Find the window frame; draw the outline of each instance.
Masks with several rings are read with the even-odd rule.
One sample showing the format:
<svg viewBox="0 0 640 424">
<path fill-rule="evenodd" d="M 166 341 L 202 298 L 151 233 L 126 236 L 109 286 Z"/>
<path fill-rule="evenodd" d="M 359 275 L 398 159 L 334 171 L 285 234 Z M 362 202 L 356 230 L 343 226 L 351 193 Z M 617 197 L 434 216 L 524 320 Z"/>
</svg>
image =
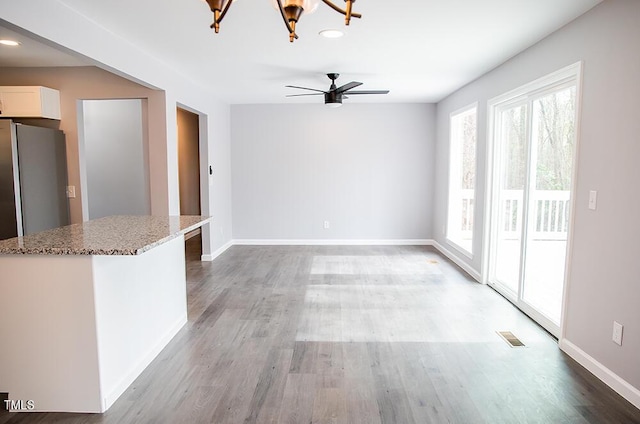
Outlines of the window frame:
<svg viewBox="0 0 640 424">
<path fill-rule="evenodd" d="M 479 132 L 478 126 L 479 110 L 478 102 L 476 101 L 454 111 L 449 114 L 449 140 L 447 199 L 447 209 L 444 234 L 447 244 L 469 259 L 473 259 L 474 251 L 473 247 L 475 236 L 475 228 L 476 202 L 477 190 L 478 148 L 477 144 Z M 474 206 L 472 214 L 473 222 L 471 229 L 471 239 L 470 250 L 463 246 L 460 242 L 453 238 L 450 228 L 452 213 L 453 192 L 462 190 L 462 188 L 453 188 L 452 183 L 457 177 L 458 181 L 462 170 L 460 165 L 454 165 L 454 161 L 459 162 L 461 156 L 462 145 L 456 137 L 456 146 L 454 148 L 454 136 L 457 136 L 458 128 L 454 128 L 454 119 L 470 113 L 475 113 L 475 135 L 474 158 L 474 177 L 473 192 Z M 462 210 L 456 219 L 461 219 Z"/>
</svg>

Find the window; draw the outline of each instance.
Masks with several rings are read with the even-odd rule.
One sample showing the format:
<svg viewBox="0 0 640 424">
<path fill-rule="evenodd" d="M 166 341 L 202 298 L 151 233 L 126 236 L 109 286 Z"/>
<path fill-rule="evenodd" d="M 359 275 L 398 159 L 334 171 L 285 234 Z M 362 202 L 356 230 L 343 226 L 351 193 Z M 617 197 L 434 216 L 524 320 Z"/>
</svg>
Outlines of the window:
<svg viewBox="0 0 640 424">
<path fill-rule="evenodd" d="M 447 228 L 446 236 L 450 243 L 468 255 L 472 255 L 474 205 L 476 170 L 477 107 L 475 104 L 456 112 L 452 113 L 450 117 L 450 147 L 449 170 L 449 190 Z"/>
</svg>

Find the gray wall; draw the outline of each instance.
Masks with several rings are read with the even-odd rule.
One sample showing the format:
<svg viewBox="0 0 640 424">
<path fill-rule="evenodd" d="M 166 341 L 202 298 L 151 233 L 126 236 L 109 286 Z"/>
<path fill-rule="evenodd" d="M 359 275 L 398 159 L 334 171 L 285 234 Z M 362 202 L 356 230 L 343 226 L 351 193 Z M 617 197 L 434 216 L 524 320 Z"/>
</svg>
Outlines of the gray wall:
<svg viewBox="0 0 640 424">
<path fill-rule="evenodd" d="M 640 124 L 638 104 L 640 91 L 640 2 L 635 0 L 609 0 L 488 74 L 460 90 L 438 104 L 437 115 L 437 182 L 434 223 L 436 240 L 447 246 L 441 229 L 446 221 L 449 113 L 475 101 L 479 101 L 478 174 L 477 208 L 474 251 L 479 252 L 483 243 L 482 225 L 485 189 L 486 129 L 487 100 L 577 61 L 584 60 L 582 110 L 577 165 L 577 180 L 575 224 L 572 236 L 573 252 L 569 262 L 570 274 L 565 320 L 565 338 L 636 388 L 640 388 L 640 286 L 638 278 L 640 271 L 640 220 L 640 201 L 637 195 L 637 183 L 640 179 Z M 624 323 L 624 344 L 620 347 L 611 342 L 613 320 Z M 590 211 L 587 207 L 589 190 L 598 190 L 598 210 Z M 468 264 L 480 273 L 482 258 L 478 254 Z"/>
<path fill-rule="evenodd" d="M 319 239 L 352 240 L 428 239 L 432 237 L 431 222 L 434 156 L 435 106 L 424 104 L 348 104 L 339 109 L 330 109 L 320 104 L 300 105 L 253 105 L 231 106 L 233 239 Z M 330 221 L 330 229 L 323 229 L 324 220 Z"/>
<path fill-rule="evenodd" d="M 87 195 L 89 220 L 111 215 L 150 215 L 150 201 L 148 177 L 148 164 L 143 126 L 146 119 L 143 115 L 143 105 L 141 99 L 122 99 L 120 100 L 86 100 L 82 102 L 82 116 L 80 124 L 82 127 L 81 142 L 84 147 L 85 157 Z"/>
</svg>

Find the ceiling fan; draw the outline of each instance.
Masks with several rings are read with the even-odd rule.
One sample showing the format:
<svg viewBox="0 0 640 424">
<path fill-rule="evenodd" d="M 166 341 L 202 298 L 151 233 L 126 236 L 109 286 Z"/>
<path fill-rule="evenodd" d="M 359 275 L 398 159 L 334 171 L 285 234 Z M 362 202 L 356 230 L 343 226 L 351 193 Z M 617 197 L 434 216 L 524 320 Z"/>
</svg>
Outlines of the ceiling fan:
<svg viewBox="0 0 640 424">
<path fill-rule="evenodd" d="M 353 91 L 353 89 L 363 84 L 362 82 L 353 81 L 340 87 L 336 87 L 335 80 L 339 77 L 339 73 L 328 73 L 327 76 L 331 81 L 331 85 L 328 91 L 311 88 L 288 85 L 285 87 L 313 91 L 316 93 L 311 93 L 287 95 L 286 97 L 294 97 L 320 95 L 324 94 L 325 104 L 331 107 L 341 107 L 343 99 L 349 98 L 345 94 L 352 95 L 377 94 L 388 94 L 390 90 L 375 90 Z"/>
</svg>

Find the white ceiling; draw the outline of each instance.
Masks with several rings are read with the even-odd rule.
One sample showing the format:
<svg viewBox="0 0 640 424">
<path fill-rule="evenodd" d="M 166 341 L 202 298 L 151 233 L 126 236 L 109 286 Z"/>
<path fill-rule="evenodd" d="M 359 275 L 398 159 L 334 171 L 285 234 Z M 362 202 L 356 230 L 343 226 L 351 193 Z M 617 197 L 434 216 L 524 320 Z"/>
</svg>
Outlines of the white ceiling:
<svg viewBox="0 0 640 424">
<path fill-rule="evenodd" d="M 361 89 L 390 89 L 390 95 L 352 97 L 348 102 L 435 102 L 487 72 L 582 14 L 603 0 L 407 0 L 399 1 L 361 0 L 354 3 L 354 10 L 363 14 L 363 19 L 353 19 L 350 27 L 344 27 L 344 18 L 321 3 L 316 13 L 303 16 L 298 25 L 299 38 L 291 45 L 282 19 L 269 0 L 239 0 L 232 5 L 217 35 L 208 27 L 212 20 L 207 4 L 202 0 L 58 0 L 129 42 L 142 48 L 177 71 L 213 89 L 220 99 L 233 104 L 258 103 L 318 102 L 318 97 L 285 98 L 286 94 L 299 93 L 283 86 L 290 84 L 326 89 L 330 83 L 324 74 L 328 72 L 340 72 L 339 85 L 354 80 L 365 82 Z M 35 48 L 30 41 L 21 47 L 23 57 L 10 57 L 7 47 L 0 50 L 0 66 L 38 66 L 26 50 Z M 45 66 L 74 64 L 81 61 L 45 48 L 48 54 L 39 56 Z M 348 34 L 340 40 L 329 40 L 318 36 L 319 31 L 328 28 L 341 28 Z"/>
<path fill-rule="evenodd" d="M 5 67 L 27 67 L 72 66 L 86 66 L 89 62 L 64 51 L 62 49 L 49 46 L 26 36 L 22 33 L 10 30 L 8 27 L 0 25 L 0 39 L 10 39 L 21 43 L 20 47 L 12 47 L 0 45 L 0 68 Z"/>
</svg>

